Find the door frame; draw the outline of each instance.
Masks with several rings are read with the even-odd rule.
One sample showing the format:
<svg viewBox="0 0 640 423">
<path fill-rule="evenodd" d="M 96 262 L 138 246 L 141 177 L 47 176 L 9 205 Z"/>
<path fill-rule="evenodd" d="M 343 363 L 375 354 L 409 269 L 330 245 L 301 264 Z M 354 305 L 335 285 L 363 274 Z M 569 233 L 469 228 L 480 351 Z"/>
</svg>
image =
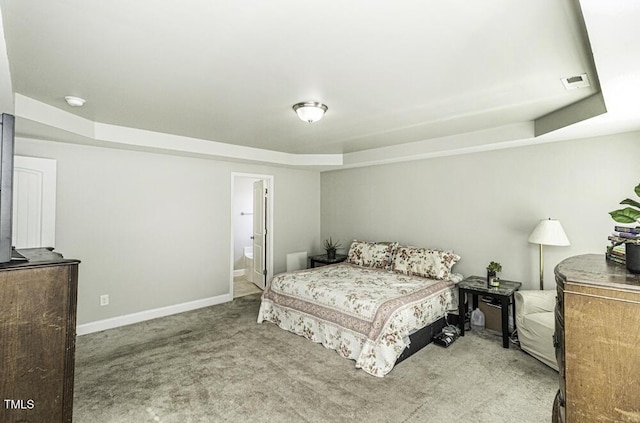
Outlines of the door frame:
<svg viewBox="0 0 640 423">
<path fill-rule="evenodd" d="M 230 266 L 229 294 L 232 301 L 233 299 L 234 265 L 234 228 L 236 219 L 240 216 L 234 216 L 233 204 L 234 200 L 234 188 L 236 178 L 247 178 L 260 179 L 265 181 L 265 185 L 268 193 L 268 198 L 266 211 L 267 217 L 266 222 L 267 236 L 266 245 L 267 249 L 265 262 L 267 269 L 267 273 L 266 280 L 268 281 L 273 275 L 273 247 L 275 234 L 273 228 L 274 205 L 275 201 L 274 190 L 274 175 L 259 174 L 236 172 L 231 172 L 231 179 L 230 204 L 230 256 L 229 260 Z"/>
</svg>

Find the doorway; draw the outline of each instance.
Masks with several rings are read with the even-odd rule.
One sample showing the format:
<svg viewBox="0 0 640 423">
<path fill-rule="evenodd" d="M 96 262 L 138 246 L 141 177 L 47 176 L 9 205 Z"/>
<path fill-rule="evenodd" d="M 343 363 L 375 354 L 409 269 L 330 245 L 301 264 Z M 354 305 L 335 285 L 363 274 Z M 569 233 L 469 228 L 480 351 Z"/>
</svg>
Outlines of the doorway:
<svg viewBox="0 0 640 423">
<path fill-rule="evenodd" d="M 233 298 L 260 292 L 264 289 L 267 280 L 273 273 L 273 234 L 272 230 L 273 222 L 273 175 L 268 175 L 237 173 L 233 172 L 231 179 L 231 244 L 230 248 L 231 264 L 230 288 Z"/>
</svg>

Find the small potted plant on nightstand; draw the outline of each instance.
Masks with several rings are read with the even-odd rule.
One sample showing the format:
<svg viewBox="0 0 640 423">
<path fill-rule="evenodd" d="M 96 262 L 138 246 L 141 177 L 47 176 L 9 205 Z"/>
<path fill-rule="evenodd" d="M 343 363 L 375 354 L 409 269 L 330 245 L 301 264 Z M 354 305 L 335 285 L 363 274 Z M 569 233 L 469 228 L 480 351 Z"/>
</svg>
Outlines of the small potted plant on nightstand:
<svg viewBox="0 0 640 423">
<path fill-rule="evenodd" d="M 487 287 L 499 287 L 499 278 L 497 277 L 497 273 L 502 271 L 502 267 L 501 264 L 493 261 L 491 261 L 487 267 Z"/>
<path fill-rule="evenodd" d="M 640 204 L 638 201 L 627 198 L 619 204 L 630 206 L 625 208 L 613 211 L 609 213 L 615 222 L 627 224 L 640 224 Z M 640 234 L 638 234 L 625 241 L 625 254 L 626 266 L 629 271 L 633 273 L 640 273 Z M 635 194 L 640 197 L 640 183 L 634 189 Z M 637 226 L 634 228 L 630 228 L 631 230 L 630 234 L 634 234 L 639 231 Z"/>
<path fill-rule="evenodd" d="M 341 247 L 341 245 L 339 241 L 333 242 L 331 236 L 329 239 L 324 241 L 324 247 L 327 253 L 327 258 L 330 259 L 335 259 L 336 257 L 336 250 Z"/>
</svg>

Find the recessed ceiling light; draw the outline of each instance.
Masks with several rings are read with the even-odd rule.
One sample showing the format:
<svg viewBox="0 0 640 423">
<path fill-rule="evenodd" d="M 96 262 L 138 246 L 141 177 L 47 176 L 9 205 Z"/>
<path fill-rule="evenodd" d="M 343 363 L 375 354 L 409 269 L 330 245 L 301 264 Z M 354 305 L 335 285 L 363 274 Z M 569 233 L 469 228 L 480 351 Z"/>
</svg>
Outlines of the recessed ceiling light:
<svg viewBox="0 0 640 423">
<path fill-rule="evenodd" d="M 86 100 L 79 97 L 71 96 L 66 96 L 65 99 L 69 106 L 76 107 L 81 107 L 85 104 Z"/>
</svg>

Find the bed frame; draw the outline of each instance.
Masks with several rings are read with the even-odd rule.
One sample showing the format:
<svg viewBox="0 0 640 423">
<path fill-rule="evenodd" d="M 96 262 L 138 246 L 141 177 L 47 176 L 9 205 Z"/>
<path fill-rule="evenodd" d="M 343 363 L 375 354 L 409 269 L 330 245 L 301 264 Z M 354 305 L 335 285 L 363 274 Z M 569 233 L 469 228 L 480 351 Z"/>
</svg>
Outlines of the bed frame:
<svg viewBox="0 0 640 423">
<path fill-rule="evenodd" d="M 396 365 L 422 349 L 433 341 L 433 337 L 441 332 L 444 327 L 448 324 L 454 325 L 457 324 L 458 316 L 454 314 L 450 314 L 446 317 L 443 317 L 415 332 L 409 336 L 410 344 L 401 354 L 396 361 Z"/>
</svg>

